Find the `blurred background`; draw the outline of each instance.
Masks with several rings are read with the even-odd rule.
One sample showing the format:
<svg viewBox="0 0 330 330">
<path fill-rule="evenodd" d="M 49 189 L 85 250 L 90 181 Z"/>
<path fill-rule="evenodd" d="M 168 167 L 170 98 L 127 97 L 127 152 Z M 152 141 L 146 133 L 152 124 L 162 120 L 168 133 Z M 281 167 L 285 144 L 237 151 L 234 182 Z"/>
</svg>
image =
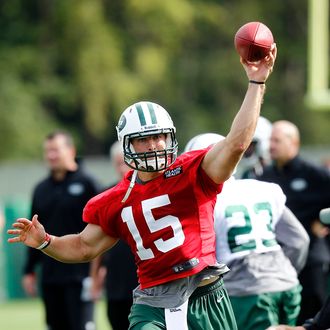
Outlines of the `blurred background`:
<svg viewBox="0 0 330 330">
<path fill-rule="evenodd" d="M 272 121 L 284 118 L 295 123 L 301 131 L 302 150 L 306 157 L 324 165 L 330 158 L 329 126 L 330 122 L 330 102 L 307 101 L 308 92 L 318 93 L 312 78 L 314 70 L 318 81 L 326 77 L 319 89 L 326 94 L 329 74 L 328 24 L 329 0 L 234 0 L 31 0 L 0 0 L 0 9 L 0 202 L 5 218 L 0 245 L 0 300 L 24 297 L 20 285 L 24 247 L 7 245 L 5 231 L 15 218 L 28 215 L 32 187 L 47 173 L 42 161 L 42 142 L 46 134 L 55 129 L 67 129 L 73 134 L 86 167 L 106 185 L 116 181 L 108 159 L 109 146 L 116 140 L 116 126 L 120 113 L 129 105 L 140 100 L 149 100 L 161 104 L 169 111 L 176 125 L 179 144 L 182 148 L 193 135 L 204 132 L 216 132 L 226 135 L 244 96 L 247 85 L 247 78 L 241 66 L 233 44 L 234 36 L 240 26 L 250 21 L 261 21 L 272 30 L 278 49 L 276 67 L 268 83 L 262 115 Z M 322 16 L 312 27 L 312 8 L 320 10 Z M 312 62 L 315 49 L 320 58 Z"/>
</svg>

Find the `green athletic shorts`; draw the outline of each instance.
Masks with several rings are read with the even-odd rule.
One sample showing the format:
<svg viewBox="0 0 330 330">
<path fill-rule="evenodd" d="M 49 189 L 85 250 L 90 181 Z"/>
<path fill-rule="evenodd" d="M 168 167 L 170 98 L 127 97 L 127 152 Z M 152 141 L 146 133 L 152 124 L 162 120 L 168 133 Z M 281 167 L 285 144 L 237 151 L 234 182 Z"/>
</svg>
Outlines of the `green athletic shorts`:
<svg viewBox="0 0 330 330">
<path fill-rule="evenodd" d="M 227 292 L 224 287 L 222 278 L 218 278 L 220 279 L 210 284 L 196 289 L 189 299 L 188 308 L 188 324 L 189 330 L 237 330 L 235 318 Z M 153 330 L 166 329 L 164 308 L 158 308 L 140 304 L 133 304 L 129 317 L 130 325 L 129 330 Z"/>
<path fill-rule="evenodd" d="M 272 325 L 285 324 L 293 326 L 296 322 L 300 310 L 301 294 L 301 286 L 299 285 L 290 290 L 280 292 L 266 293 L 257 295 L 243 296 L 230 296 L 230 298 L 237 322 L 238 329 L 251 330 L 264 330 Z"/>
</svg>

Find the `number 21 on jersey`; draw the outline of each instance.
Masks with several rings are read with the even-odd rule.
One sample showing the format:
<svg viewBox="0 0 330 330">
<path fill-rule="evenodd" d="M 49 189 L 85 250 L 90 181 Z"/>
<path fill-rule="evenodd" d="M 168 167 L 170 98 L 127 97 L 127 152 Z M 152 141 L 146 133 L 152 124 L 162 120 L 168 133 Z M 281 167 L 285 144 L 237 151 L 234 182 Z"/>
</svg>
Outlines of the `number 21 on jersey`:
<svg viewBox="0 0 330 330">
<path fill-rule="evenodd" d="M 265 202 L 253 204 L 253 208 L 249 209 L 243 205 L 230 205 L 225 208 L 225 216 L 229 223 L 234 223 L 234 225 L 230 225 L 227 235 L 228 235 L 228 243 L 231 253 L 239 252 L 249 250 L 254 250 L 261 249 L 266 250 L 271 247 L 277 245 L 274 231 L 272 227 L 272 211 L 270 203 Z"/>
</svg>

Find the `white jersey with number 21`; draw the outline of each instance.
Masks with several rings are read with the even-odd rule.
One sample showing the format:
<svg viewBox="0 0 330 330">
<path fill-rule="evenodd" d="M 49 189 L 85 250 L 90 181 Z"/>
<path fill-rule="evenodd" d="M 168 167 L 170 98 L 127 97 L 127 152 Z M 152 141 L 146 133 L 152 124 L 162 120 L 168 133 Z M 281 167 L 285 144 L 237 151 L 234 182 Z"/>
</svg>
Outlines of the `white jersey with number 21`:
<svg viewBox="0 0 330 330">
<path fill-rule="evenodd" d="M 280 246 L 276 240 L 275 233 L 275 227 L 282 213 L 285 206 L 286 198 L 281 188 L 276 184 L 267 183 L 260 181 L 246 179 L 242 180 L 236 180 L 232 177 L 224 185 L 222 193 L 218 195 L 215 210 L 215 222 L 217 257 L 218 260 L 225 263 L 237 258 L 241 258 L 251 253 L 264 253 L 268 251 L 280 250 Z"/>
</svg>

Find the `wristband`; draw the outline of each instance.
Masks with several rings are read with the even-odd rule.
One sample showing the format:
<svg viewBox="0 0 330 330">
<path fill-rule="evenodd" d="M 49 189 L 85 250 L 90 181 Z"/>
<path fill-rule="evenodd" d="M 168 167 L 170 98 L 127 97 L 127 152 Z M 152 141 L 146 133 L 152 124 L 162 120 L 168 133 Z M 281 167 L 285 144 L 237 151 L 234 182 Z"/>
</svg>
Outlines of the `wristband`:
<svg viewBox="0 0 330 330">
<path fill-rule="evenodd" d="M 35 249 L 41 250 L 45 249 L 51 242 L 51 237 L 47 232 L 45 238 L 45 239 L 43 243 Z"/>
<path fill-rule="evenodd" d="M 249 80 L 249 83 L 261 85 L 265 85 L 265 83 L 266 82 L 262 81 Z"/>
</svg>

